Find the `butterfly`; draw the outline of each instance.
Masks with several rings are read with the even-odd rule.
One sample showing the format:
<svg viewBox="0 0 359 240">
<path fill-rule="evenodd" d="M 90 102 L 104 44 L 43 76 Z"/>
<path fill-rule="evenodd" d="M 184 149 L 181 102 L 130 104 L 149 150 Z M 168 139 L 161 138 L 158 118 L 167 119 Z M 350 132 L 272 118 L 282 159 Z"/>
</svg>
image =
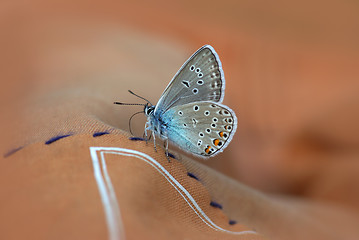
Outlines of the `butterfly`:
<svg viewBox="0 0 359 240">
<path fill-rule="evenodd" d="M 147 121 L 145 125 L 145 134 L 147 139 L 147 131 L 151 131 L 155 143 L 156 136 L 160 137 L 166 145 L 166 155 L 168 159 L 168 141 L 172 142 L 181 149 L 194 155 L 204 158 L 212 157 L 223 151 L 229 144 L 236 130 L 237 124 L 237 119 L 234 111 L 222 104 L 224 96 L 225 84 L 225 80 L 220 59 L 211 45 L 205 45 L 195 52 L 182 66 L 167 86 L 156 105 L 152 105 L 148 100 L 130 92 L 131 93 L 147 101 L 147 104 L 136 104 L 139 105 L 144 105 L 144 113 L 147 117 Z M 125 103 L 114 102 L 117 104 L 123 104 Z"/>
</svg>

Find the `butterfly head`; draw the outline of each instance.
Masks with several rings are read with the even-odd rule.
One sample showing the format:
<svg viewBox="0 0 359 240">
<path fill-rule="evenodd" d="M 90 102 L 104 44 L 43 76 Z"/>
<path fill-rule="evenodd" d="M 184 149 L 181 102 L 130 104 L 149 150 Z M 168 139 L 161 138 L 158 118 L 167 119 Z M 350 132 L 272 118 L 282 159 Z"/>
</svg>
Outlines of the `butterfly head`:
<svg viewBox="0 0 359 240">
<path fill-rule="evenodd" d="M 144 112 L 146 116 L 149 116 L 153 114 L 155 107 L 156 106 L 149 104 L 151 103 L 146 103 L 144 107 Z"/>
</svg>

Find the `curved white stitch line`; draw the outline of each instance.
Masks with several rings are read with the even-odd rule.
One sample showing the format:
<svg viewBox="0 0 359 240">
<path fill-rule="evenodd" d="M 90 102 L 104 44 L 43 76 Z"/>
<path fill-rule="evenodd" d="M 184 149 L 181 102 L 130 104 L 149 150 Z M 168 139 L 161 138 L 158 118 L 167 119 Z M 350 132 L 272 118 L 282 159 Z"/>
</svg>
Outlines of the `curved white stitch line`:
<svg viewBox="0 0 359 240">
<path fill-rule="evenodd" d="M 125 239 L 125 235 L 122 220 L 118 203 L 110 178 L 108 174 L 106 164 L 101 152 L 102 164 L 102 171 L 104 172 L 105 178 L 102 174 L 99 160 L 96 152 L 97 150 L 90 147 L 90 152 L 94 169 L 94 176 L 97 183 L 103 205 L 106 218 L 107 226 L 108 227 L 109 239 L 112 240 Z"/>
<path fill-rule="evenodd" d="M 94 163 L 96 158 L 98 163 L 97 152 L 100 151 L 101 153 L 102 163 L 105 164 L 104 153 L 116 154 L 120 155 L 137 157 L 138 158 L 145 161 L 153 167 L 166 178 L 166 179 L 178 192 L 184 199 L 201 220 L 208 226 L 216 231 L 220 231 L 232 234 L 240 235 L 247 234 L 259 234 L 254 231 L 249 230 L 245 231 L 237 232 L 230 231 L 222 228 L 217 225 L 207 216 L 187 190 L 161 165 L 157 161 L 151 157 L 141 152 L 129 149 L 122 148 L 104 147 L 90 147 L 91 156 Z M 114 217 L 111 212 L 108 214 L 107 208 L 116 207 L 114 206 L 105 205 L 107 199 L 111 197 L 107 196 L 102 196 L 104 194 L 109 194 L 115 196 L 112 186 L 108 188 L 109 193 L 103 190 L 104 186 L 98 183 L 99 190 L 104 206 L 110 235 L 110 240 L 115 238 L 111 238 L 114 232 L 119 232 L 119 229 L 113 229 L 113 227 L 119 226 L 110 222 L 112 222 Z M 94 167 L 95 177 L 101 173 L 96 173 L 96 170 L 100 172 L 99 168 Z M 105 166 L 103 167 L 103 170 L 108 177 L 107 171 Z M 118 218 L 115 222 L 121 222 Z M 107 182 L 111 183 L 109 177 Z M 118 205 L 117 208 L 119 210 Z"/>
</svg>

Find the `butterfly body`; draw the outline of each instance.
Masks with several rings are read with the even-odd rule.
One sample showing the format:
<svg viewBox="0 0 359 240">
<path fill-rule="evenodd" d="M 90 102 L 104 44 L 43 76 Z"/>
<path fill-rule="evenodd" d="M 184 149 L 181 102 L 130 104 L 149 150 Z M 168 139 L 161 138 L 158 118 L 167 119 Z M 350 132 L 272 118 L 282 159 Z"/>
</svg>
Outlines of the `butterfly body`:
<svg viewBox="0 0 359 240">
<path fill-rule="evenodd" d="M 167 87 L 156 105 L 146 104 L 144 110 L 147 120 L 145 132 L 148 130 L 152 131 L 154 139 L 158 136 L 167 142 L 167 149 L 169 140 L 182 149 L 195 155 L 206 158 L 213 156 L 222 151 L 230 142 L 235 132 L 237 124 L 237 119 L 233 111 L 226 106 L 221 104 L 224 96 L 225 82 L 221 63 L 217 54 L 211 46 L 206 45 L 201 48 L 189 58 L 177 73 Z"/>
<path fill-rule="evenodd" d="M 151 131 L 161 138 L 162 140 L 166 140 L 168 139 L 167 134 L 167 123 L 168 125 L 167 119 L 162 119 L 162 117 L 156 116 L 155 117 L 154 111 L 156 106 L 146 104 L 144 110 L 144 112 L 147 118 L 146 127 L 145 131 L 146 130 L 150 130 Z"/>
</svg>

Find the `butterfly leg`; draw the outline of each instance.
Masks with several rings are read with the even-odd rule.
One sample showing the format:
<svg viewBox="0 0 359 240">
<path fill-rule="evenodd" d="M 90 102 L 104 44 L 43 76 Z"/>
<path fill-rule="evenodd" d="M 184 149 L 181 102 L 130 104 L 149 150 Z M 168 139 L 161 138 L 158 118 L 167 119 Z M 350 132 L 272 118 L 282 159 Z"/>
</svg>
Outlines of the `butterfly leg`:
<svg viewBox="0 0 359 240">
<path fill-rule="evenodd" d="M 157 151 L 156 146 L 156 142 L 155 135 L 154 131 L 152 131 L 153 140 L 154 142 L 154 147 L 156 153 Z"/>
<path fill-rule="evenodd" d="M 162 137 L 164 141 L 165 154 L 168 161 L 169 162 L 171 162 L 169 157 L 168 146 L 168 138 L 166 133 L 165 131 L 163 135 L 162 133 Z"/>
<path fill-rule="evenodd" d="M 148 135 L 147 132 L 149 130 L 151 130 L 150 126 L 148 122 L 146 122 L 143 136 L 145 139 L 146 141 L 146 145 L 151 138 L 151 135 Z"/>
<path fill-rule="evenodd" d="M 168 161 L 168 162 L 172 162 L 171 161 L 169 157 L 168 146 L 168 139 L 167 136 L 164 142 L 165 151 L 166 157 Z"/>
<path fill-rule="evenodd" d="M 148 140 L 147 129 L 148 131 L 148 122 L 145 123 L 144 134 L 146 142 L 147 145 Z"/>
</svg>

